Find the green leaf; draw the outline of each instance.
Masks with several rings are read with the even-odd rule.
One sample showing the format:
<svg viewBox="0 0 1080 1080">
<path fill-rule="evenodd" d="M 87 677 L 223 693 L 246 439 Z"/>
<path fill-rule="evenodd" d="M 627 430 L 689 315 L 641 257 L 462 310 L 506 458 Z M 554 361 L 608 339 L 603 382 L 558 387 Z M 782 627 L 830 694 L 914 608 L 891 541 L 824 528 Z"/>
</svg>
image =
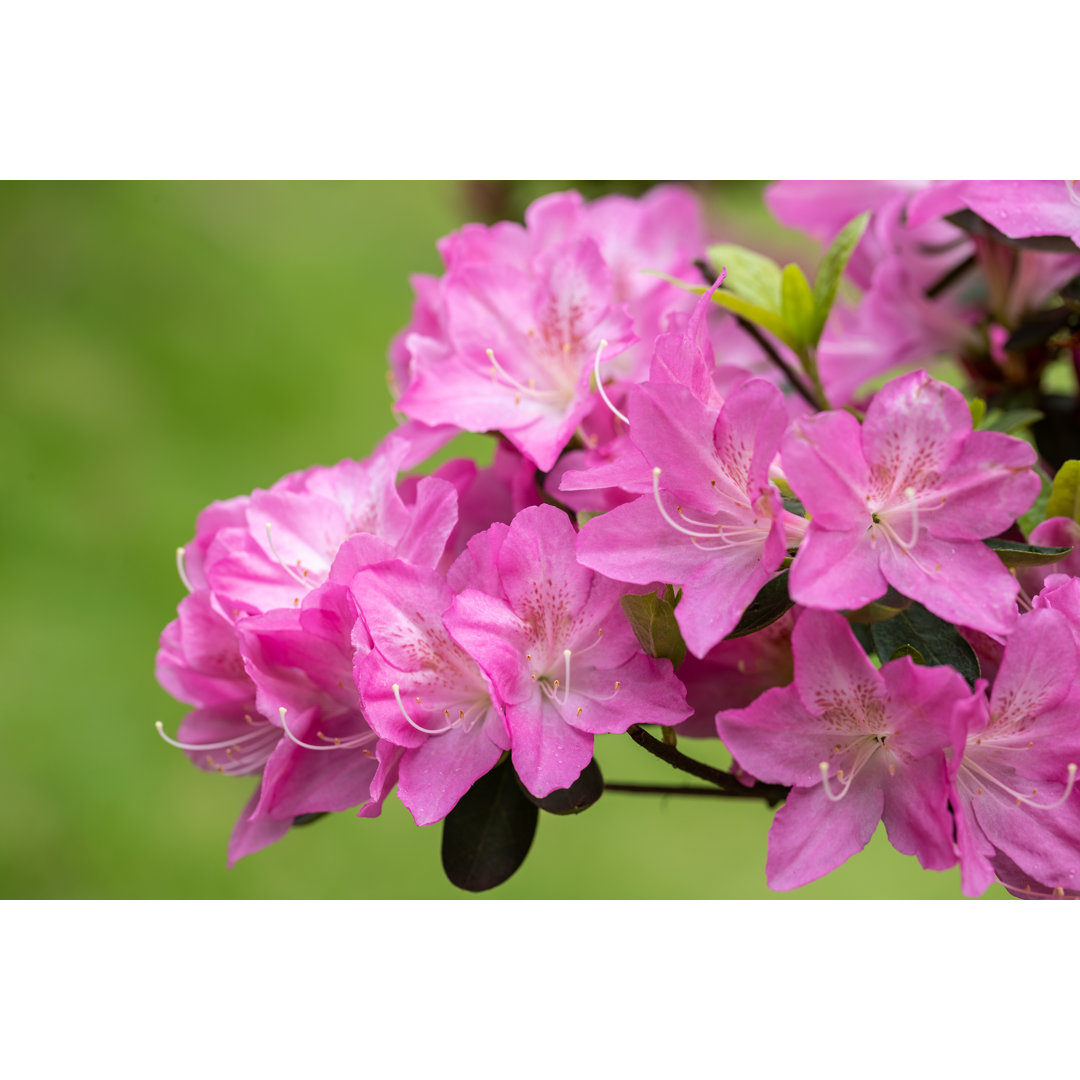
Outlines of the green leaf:
<svg viewBox="0 0 1080 1080">
<path fill-rule="evenodd" d="M 1052 489 L 1052 481 L 1039 466 L 1034 469 L 1041 482 L 1041 490 L 1032 507 L 1018 519 L 1018 524 L 1025 536 L 1030 536 L 1033 529 L 1047 518 L 1046 510 Z"/>
<path fill-rule="evenodd" d="M 1080 522 L 1080 460 L 1066 460 L 1054 477 L 1051 492 L 1046 509 L 1046 518 L 1061 516 Z"/>
<path fill-rule="evenodd" d="M 788 593 L 788 571 L 784 570 L 763 586 L 734 629 L 727 635 L 725 640 L 745 636 L 767 627 L 785 614 L 794 604 Z"/>
<path fill-rule="evenodd" d="M 974 425 L 981 430 L 1001 432 L 1007 434 L 1012 434 L 1022 430 L 1036 423 L 1044 418 L 1044 414 L 1038 410 L 1032 409 L 1021 409 L 1004 411 L 999 409 L 993 409 L 982 418 L 981 423 Z"/>
<path fill-rule="evenodd" d="M 929 666 L 946 665 L 955 668 L 972 687 L 980 672 L 978 660 L 973 649 L 953 625 L 931 613 L 919 603 L 914 603 L 888 621 L 872 623 L 871 630 L 877 653 L 881 657 L 892 657 L 901 649 L 906 647 L 918 653 Z"/>
<path fill-rule="evenodd" d="M 456 887 L 473 892 L 485 891 L 505 882 L 524 862 L 533 841 L 539 814 L 537 806 L 523 793 L 510 759 L 507 755 L 495 768 L 477 780 L 445 818 L 442 836 L 442 865 L 448 878 Z"/>
<path fill-rule="evenodd" d="M 864 213 L 850 222 L 841 230 L 824 256 L 818 269 L 813 288 L 816 316 L 811 344 L 817 345 L 835 299 L 841 277 L 848 261 L 864 232 L 870 217 L 870 213 Z"/>
<path fill-rule="evenodd" d="M 975 398 L 968 402 L 971 415 L 973 428 L 979 428 L 980 425 L 986 413 L 987 406 L 985 400 L 979 398 Z"/>
<path fill-rule="evenodd" d="M 329 812 L 309 812 L 294 816 L 292 824 L 295 827 L 307 826 L 327 816 Z"/>
<path fill-rule="evenodd" d="M 669 584 L 661 597 L 654 593 L 624 595 L 621 599 L 621 605 L 640 644 L 649 656 L 670 659 L 674 667 L 678 667 L 686 657 L 686 646 L 675 618 L 674 611 L 676 599 L 674 591 Z"/>
<path fill-rule="evenodd" d="M 1006 567 L 1024 567 L 1049 565 L 1059 561 L 1072 551 L 1072 547 L 1046 547 L 992 538 L 982 542 L 996 552 Z"/>
<path fill-rule="evenodd" d="M 790 264 L 784 267 L 781 284 L 782 294 L 781 314 L 785 323 L 803 344 L 816 344 L 816 306 L 814 296 L 802 270 L 796 264 Z"/>
<path fill-rule="evenodd" d="M 718 270 L 723 267 L 727 271 L 722 288 L 761 309 L 780 315 L 782 308 L 782 276 L 780 268 L 774 261 L 754 251 L 732 244 L 720 244 L 708 248 L 707 255 L 710 264 Z"/>
<path fill-rule="evenodd" d="M 535 797 L 522 784 L 522 790 L 527 799 L 546 812 L 558 815 L 572 815 L 582 812 L 597 802 L 604 790 L 603 776 L 597 763 L 594 758 L 585 768 L 577 779 L 569 788 L 556 790 L 542 798 Z"/>
<path fill-rule="evenodd" d="M 748 320 L 755 323 L 768 330 L 790 347 L 796 350 L 802 348 L 801 343 L 784 321 L 781 316 L 746 301 L 741 298 L 726 292 L 722 288 L 713 293 L 713 301 L 719 305 Z"/>
<path fill-rule="evenodd" d="M 797 350 L 801 348 L 801 344 L 778 312 L 761 307 L 721 288 L 714 293 L 712 298 L 715 303 L 737 315 L 768 330 L 790 347 Z M 707 291 L 707 287 L 688 283 L 670 275 L 655 271 L 645 271 L 689 292 L 701 295 Z M 777 310 L 780 304 L 778 292 Z"/>
<path fill-rule="evenodd" d="M 889 658 L 890 661 L 902 658 L 904 656 L 910 656 L 915 663 L 921 666 L 925 666 L 926 661 L 918 649 L 908 643 L 897 648 Z"/>
</svg>

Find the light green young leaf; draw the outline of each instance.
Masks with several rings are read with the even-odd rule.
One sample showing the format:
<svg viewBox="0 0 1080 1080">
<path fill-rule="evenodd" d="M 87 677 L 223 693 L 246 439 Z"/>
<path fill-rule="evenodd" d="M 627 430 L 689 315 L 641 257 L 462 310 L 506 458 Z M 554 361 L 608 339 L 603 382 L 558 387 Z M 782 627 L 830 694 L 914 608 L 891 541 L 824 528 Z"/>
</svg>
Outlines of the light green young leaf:
<svg viewBox="0 0 1080 1080">
<path fill-rule="evenodd" d="M 813 289 L 816 311 L 815 326 L 811 344 L 817 345 L 835 299 L 841 276 L 868 223 L 870 214 L 864 213 L 849 223 L 841 230 L 824 256 L 818 270 Z"/>
<path fill-rule="evenodd" d="M 975 398 L 968 402 L 972 421 L 973 428 L 977 429 L 982 422 L 987 410 L 986 401 L 980 398 Z"/>
<path fill-rule="evenodd" d="M 781 271 L 779 266 L 769 258 L 737 245 L 721 244 L 708 248 L 707 255 L 710 263 L 715 269 L 725 268 L 727 272 L 722 288 L 758 307 L 777 315 L 781 314 Z"/>
<path fill-rule="evenodd" d="M 779 314 L 751 303 L 722 288 L 714 293 L 712 298 L 714 302 L 737 315 L 768 330 L 790 347 L 796 350 L 800 350 L 801 344 Z M 708 291 L 706 286 L 694 285 L 661 272 L 649 271 L 649 273 L 661 278 L 687 291 L 700 295 Z"/>
<path fill-rule="evenodd" d="M 812 291 L 801 269 L 795 263 L 785 266 L 782 275 L 782 307 L 781 311 L 784 321 L 798 339 L 805 344 L 815 343 L 816 322 L 816 305 Z"/>
<path fill-rule="evenodd" d="M 1046 518 L 1064 516 L 1080 523 L 1080 460 L 1066 460 L 1058 471 L 1054 478 L 1050 496 L 1046 508 Z"/>
</svg>

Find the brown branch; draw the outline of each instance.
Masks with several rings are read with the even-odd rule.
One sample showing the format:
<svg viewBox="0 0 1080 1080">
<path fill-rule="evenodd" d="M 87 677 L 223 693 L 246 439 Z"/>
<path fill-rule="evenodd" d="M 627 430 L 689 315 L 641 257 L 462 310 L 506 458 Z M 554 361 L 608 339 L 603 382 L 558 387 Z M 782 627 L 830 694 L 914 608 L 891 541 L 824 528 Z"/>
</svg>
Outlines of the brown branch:
<svg viewBox="0 0 1080 1080">
<path fill-rule="evenodd" d="M 773 807 L 786 798 L 789 789 L 781 785 L 756 784 L 752 787 L 746 787 L 735 776 L 689 757 L 674 747 L 666 745 L 660 740 L 647 733 L 640 725 L 632 725 L 627 732 L 637 744 L 676 769 L 687 773 L 716 786 L 725 794 L 729 796 L 763 798 Z"/>
<path fill-rule="evenodd" d="M 740 786 L 739 790 L 728 790 L 712 787 L 685 785 L 632 784 L 605 781 L 604 790 L 614 792 L 671 795 L 696 795 L 725 798 L 734 797 L 763 798 L 762 792 L 755 787 Z M 770 806 L 775 804 L 770 800 Z"/>
</svg>

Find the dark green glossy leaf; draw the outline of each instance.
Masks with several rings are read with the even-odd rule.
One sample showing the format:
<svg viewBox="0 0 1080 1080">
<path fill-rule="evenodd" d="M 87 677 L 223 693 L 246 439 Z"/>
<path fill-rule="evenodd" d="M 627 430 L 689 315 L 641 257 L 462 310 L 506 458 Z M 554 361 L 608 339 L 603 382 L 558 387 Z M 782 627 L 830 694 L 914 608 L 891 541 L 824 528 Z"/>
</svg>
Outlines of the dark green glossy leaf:
<svg viewBox="0 0 1080 1080">
<path fill-rule="evenodd" d="M 297 827 L 309 825 L 327 816 L 329 812 L 310 812 L 295 816 L 292 823 L 293 827 Z"/>
<path fill-rule="evenodd" d="M 805 508 L 801 501 L 796 496 L 784 496 L 782 500 L 783 507 L 790 512 L 805 518 L 807 515 Z"/>
<path fill-rule="evenodd" d="M 621 599 L 622 607 L 639 642 L 649 656 L 670 659 L 674 667 L 678 667 L 685 658 L 687 649 L 674 614 L 676 595 L 669 584 L 661 597 L 654 593 L 624 595 Z"/>
<path fill-rule="evenodd" d="M 912 603 L 907 608 L 889 620 L 872 624 L 871 629 L 878 655 L 883 658 L 892 657 L 905 647 L 917 652 L 928 666 L 947 665 L 956 669 L 971 686 L 979 676 L 980 670 L 977 655 L 955 626 L 933 614 L 920 604 Z"/>
<path fill-rule="evenodd" d="M 869 624 L 851 622 L 849 624 L 856 638 L 860 645 L 867 654 L 876 653 L 876 648 Z"/>
<path fill-rule="evenodd" d="M 1009 567 L 1024 567 L 1049 565 L 1059 561 L 1072 551 L 1072 547 L 1044 547 L 994 538 L 982 541 L 989 547 L 996 552 L 1003 563 Z"/>
<path fill-rule="evenodd" d="M 767 627 L 786 613 L 794 604 L 788 593 L 788 579 L 789 571 L 784 570 L 763 586 L 734 629 L 727 635 L 727 639 L 742 637 Z"/>
<path fill-rule="evenodd" d="M 604 790 L 604 779 L 597 763 L 594 758 L 585 768 L 577 779 L 569 788 L 557 790 L 542 798 L 535 797 L 522 786 L 522 790 L 527 799 L 546 812 L 558 815 L 570 815 L 582 812 L 597 802 Z"/>
<path fill-rule="evenodd" d="M 523 863 L 531 846 L 539 814 L 537 806 L 524 795 L 508 754 L 493 770 L 478 779 L 444 820 L 442 839 L 442 864 L 447 877 L 457 887 L 474 893 L 491 889 L 506 881 Z"/>
</svg>

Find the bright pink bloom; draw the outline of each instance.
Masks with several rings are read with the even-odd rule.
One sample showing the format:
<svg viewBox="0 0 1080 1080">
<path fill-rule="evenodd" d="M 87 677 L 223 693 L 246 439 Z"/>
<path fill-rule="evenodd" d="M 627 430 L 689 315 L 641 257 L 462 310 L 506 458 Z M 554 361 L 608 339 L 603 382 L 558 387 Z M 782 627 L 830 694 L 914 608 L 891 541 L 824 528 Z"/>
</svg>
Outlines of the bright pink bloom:
<svg viewBox="0 0 1080 1080">
<path fill-rule="evenodd" d="M 1018 584 L 981 539 L 999 534 L 1030 506 L 1039 491 L 1034 448 L 1020 440 L 996 432 L 973 431 L 969 409 L 959 392 L 919 371 L 893 380 L 875 395 L 862 425 L 848 412 L 828 412 L 796 421 L 783 443 L 783 462 L 788 479 L 810 514 L 810 525 L 790 573 L 791 596 L 803 606 L 833 610 L 858 608 L 882 596 L 890 585 L 943 618 L 992 634 L 1007 633 L 1015 621 Z"/>
<path fill-rule="evenodd" d="M 993 859 L 1001 852 L 1034 880 L 1052 889 L 1080 887 L 1080 797 L 1073 790 L 1080 749 L 1080 688 L 1077 684 L 1077 647 L 1065 616 L 1054 610 L 1036 610 L 1022 617 L 1009 638 L 988 702 L 980 686 L 975 697 L 956 710 L 953 725 L 953 753 L 949 771 L 953 788 L 951 798 L 956 815 L 957 841 L 965 895 L 980 895 L 994 879 Z"/>
<path fill-rule="evenodd" d="M 397 490 L 397 474 L 412 451 L 409 441 L 391 434 L 365 462 L 345 460 L 332 467 L 316 467 L 287 476 L 267 490 L 209 508 L 216 514 L 207 527 L 201 515 L 195 544 L 204 549 L 200 572 L 224 609 L 245 614 L 299 606 L 304 595 L 330 578 L 330 571 L 346 539 L 359 535 L 374 537 L 390 547 L 382 559 L 398 555 L 418 564 L 434 565 L 442 555 L 446 540 L 456 521 L 456 494 L 451 484 L 429 476 L 408 487 L 413 502 L 407 505 Z M 208 543 L 206 532 L 215 529 Z"/>
<path fill-rule="evenodd" d="M 792 785 L 794 789 L 776 815 L 769 836 L 767 875 L 770 888 L 784 890 L 801 886 L 836 868 L 868 843 L 879 821 L 884 821 L 891 842 L 900 852 L 917 856 L 924 868 L 943 869 L 955 864 L 944 749 L 949 745 L 952 705 L 972 696 L 961 675 L 950 667 L 918 667 L 907 657 L 885 664 L 879 671 L 870 663 L 843 616 L 807 610 L 798 619 L 792 638 L 795 674 L 793 685 L 764 692 L 748 709 L 721 711 L 716 718 L 719 735 L 743 768 L 765 782 Z"/>
<path fill-rule="evenodd" d="M 1075 180 L 997 180 L 975 181 L 953 181 L 941 186 L 932 199 L 928 198 L 916 205 L 918 219 L 922 220 L 932 215 L 949 214 L 966 207 L 1006 236 L 1014 239 L 1046 236 L 1067 237 L 1080 248 L 1080 194 Z"/>
<path fill-rule="evenodd" d="M 500 431 L 547 472 L 598 400 L 590 385 L 598 351 L 603 363 L 603 378 L 635 381 L 641 377 L 666 311 L 690 304 L 686 294 L 645 269 L 686 277 L 704 245 L 696 199 L 678 188 L 658 188 L 640 201 L 614 196 L 587 205 L 576 192 L 553 194 L 535 202 L 526 213 L 526 228 L 504 222 L 490 228 L 471 224 L 438 244 L 448 271 L 442 279 L 417 278 L 418 297 L 412 326 L 397 338 L 391 352 L 395 383 L 400 386 L 399 411 L 426 424 L 452 424 L 471 431 Z M 643 346 L 626 352 L 641 337 Z"/>
<path fill-rule="evenodd" d="M 625 588 L 579 565 L 573 557 L 575 531 L 565 513 L 547 505 L 524 509 L 508 527 L 496 526 L 472 541 L 451 578 L 474 585 L 460 593 L 442 619 L 454 640 L 479 663 L 504 708 L 514 767 L 525 786 L 538 798 L 571 785 L 592 758 L 594 733 L 624 732 L 636 721 L 675 725 L 689 715 L 684 690 L 667 662 L 644 655 L 619 604 Z"/>
<path fill-rule="evenodd" d="M 397 561 L 380 564 L 358 573 L 350 586 L 375 647 L 356 666 L 355 677 L 370 724 L 382 737 L 403 748 L 398 768 L 398 795 L 420 826 L 443 819 L 477 778 L 490 770 L 510 744 L 501 708 L 492 701 L 491 688 L 479 665 L 451 639 L 443 624 L 442 613 L 450 608 L 455 595 L 436 572 Z"/>
<path fill-rule="evenodd" d="M 790 684 L 794 676 L 791 638 L 797 614 L 801 609 L 795 608 L 760 631 L 741 637 L 722 641 L 701 658 L 688 655 L 676 672 L 687 690 L 687 702 L 695 713 L 680 726 L 679 737 L 716 738 L 716 717 L 718 711 L 744 708 L 752 704 L 765 690 Z"/>
<path fill-rule="evenodd" d="M 651 382 L 635 388 L 630 399 L 630 437 L 653 471 L 654 491 L 586 523 L 576 546 L 580 563 L 619 580 L 645 585 L 662 581 L 681 586 L 684 592 L 675 614 L 690 652 L 701 658 L 731 630 L 760 589 L 779 569 L 788 547 L 797 544 L 807 523 L 783 509 L 780 494 L 768 476 L 787 422 L 787 412 L 779 390 L 762 380 L 750 380 L 735 389 L 721 409 L 707 407 L 684 386 Z"/>
</svg>

